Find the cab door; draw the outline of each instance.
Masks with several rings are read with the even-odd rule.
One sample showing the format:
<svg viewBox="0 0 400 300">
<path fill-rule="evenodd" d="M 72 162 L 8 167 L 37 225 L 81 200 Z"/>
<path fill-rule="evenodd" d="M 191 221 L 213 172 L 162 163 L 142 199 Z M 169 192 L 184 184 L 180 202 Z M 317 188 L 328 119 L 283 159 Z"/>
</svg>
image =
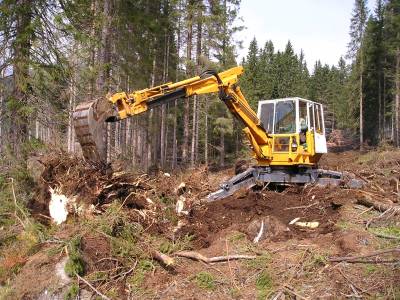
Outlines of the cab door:
<svg viewBox="0 0 400 300">
<path fill-rule="evenodd" d="M 313 103 L 309 103 L 309 112 L 311 124 L 311 126 L 313 126 L 314 135 L 315 149 L 315 153 L 324 154 L 322 153 L 327 153 L 327 147 L 325 133 L 325 129 L 323 112 L 323 108 L 321 104 Z"/>
</svg>

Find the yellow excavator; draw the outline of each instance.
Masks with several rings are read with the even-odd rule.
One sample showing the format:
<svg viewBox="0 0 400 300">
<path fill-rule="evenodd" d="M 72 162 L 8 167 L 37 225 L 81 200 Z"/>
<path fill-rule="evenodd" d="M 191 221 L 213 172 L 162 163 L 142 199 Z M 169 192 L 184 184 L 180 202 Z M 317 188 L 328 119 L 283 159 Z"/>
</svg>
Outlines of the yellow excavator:
<svg viewBox="0 0 400 300">
<path fill-rule="evenodd" d="M 339 172 L 317 169 L 318 162 L 323 154 L 327 152 L 324 122 L 323 106 L 318 103 L 298 97 L 259 101 L 258 114 L 252 109 L 242 93 L 238 83 L 239 77 L 243 72 L 243 68 L 239 66 L 220 73 L 210 70 L 205 71 L 201 75 L 175 83 L 169 82 L 159 86 L 135 91 L 131 93 L 119 92 L 107 98 L 103 98 L 78 105 L 73 115 L 75 130 L 85 158 L 90 161 L 101 162 L 106 160 L 105 129 L 104 122 L 114 122 L 143 113 L 159 105 L 178 99 L 203 94 L 218 93 L 219 98 L 228 108 L 232 114 L 244 124 L 244 132 L 249 140 L 256 164 L 225 182 L 221 184 L 221 189 L 208 195 L 208 201 L 214 201 L 227 197 L 242 188 L 250 188 L 256 185 L 273 183 L 282 185 L 316 183 L 320 185 L 346 185 L 350 187 L 359 187 L 361 182 L 353 178 L 348 178 Z"/>
</svg>

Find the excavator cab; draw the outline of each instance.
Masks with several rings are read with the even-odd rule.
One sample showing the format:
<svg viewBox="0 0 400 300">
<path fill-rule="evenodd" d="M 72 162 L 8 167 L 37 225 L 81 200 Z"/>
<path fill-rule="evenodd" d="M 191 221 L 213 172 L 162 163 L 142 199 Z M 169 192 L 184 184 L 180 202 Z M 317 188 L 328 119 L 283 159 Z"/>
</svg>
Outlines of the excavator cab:
<svg viewBox="0 0 400 300">
<path fill-rule="evenodd" d="M 260 101 L 258 105 L 258 116 L 263 127 L 272 138 L 272 152 L 275 157 L 284 159 L 283 154 L 286 158 L 298 154 L 309 154 L 310 159 L 309 163 L 317 163 L 321 155 L 328 152 L 327 151 L 324 122 L 323 108 L 322 104 L 309 100 L 296 97 L 286 98 Z"/>
</svg>

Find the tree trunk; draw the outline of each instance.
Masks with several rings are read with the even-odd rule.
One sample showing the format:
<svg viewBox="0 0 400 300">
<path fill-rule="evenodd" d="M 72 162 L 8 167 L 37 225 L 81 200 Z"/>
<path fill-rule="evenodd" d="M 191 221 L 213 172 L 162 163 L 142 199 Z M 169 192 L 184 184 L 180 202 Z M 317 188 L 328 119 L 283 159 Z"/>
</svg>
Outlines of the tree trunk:
<svg viewBox="0 0 400 300">
<path fill-rule="evenodd" d="M 383 121 L 383 138 L 385 141 L 387 137 L 386 134 L 386 125 L 387 127 L 386 118 L 386 75 L 384 71 L 383 74 L 383 93 L 382 102 L 383 118 L 382 123 Z M 385 60 L 385 65 L 386 63 L 386 58 Z"/>
<path fill-rule="evenodd" d="M 193 166 L 197 163 L 198 143 L 198 137 L 199 117 L 199 113 L 198 96 L 194 96 L 193 101 L 193 116 L 192 123 L 193 121 L 192 128 L 192 140 L 191 165 Z M 200 59 L 202 52 L 202 7 L 198 7 L 197 10 L 198 13 L 197 18 L 197 26 L 196 49 L 196 69 L 198 75 L 201 71 L 201 65 Z"/>
<path fill-rule="evenodd" d="M 177 100 L 175 100 L 174 103 L 174 110 L 173 129 L 173 139 L 172 160 L 172 169 L 175 169 L 177 166 Z"/>
<path fill-rule="evenodd" d="M 111 123 L 107 123 L 106 126 L 106 133 L 107 157 L 107 162 L 110 162 L 111 160 L 112 146 L 111 148 L 112 132 L 111 133 L 112 129 Z"/>
<path fill-rule="evenodd" d="M 192 75 L 192 67 L 191 63 L 192 57 L 192 46 L 193 24 L 192 26 L 193 18 L 193 1 L 189 1 L 188 8 L 188 12 L 187 21 L 188 25 L 187 34 L 187 49 L 186 57 L 187 61 L 186 66 L 186 74 L 188 77 Z M 189 123 L 190 105 L 189 98 L 185 98 L 184 102 L 184 130 L 183 134 L 182 155 L 182 163 L 186 163 L 188 159 L 189 135 Z"/>
<path fill-rule="evenodd" d="M 361 53 L 360 58 L 360 75 L 359 88 L 359 92 L 360 100 L 359 98 L 360 104 L 360 117 L 359 115 L 360 121 L 360 128 L 359 132 L 360 136 L 360 151 L 363 151 L 364 149 L 363 127 L 363 53 Z"/>
<path fill-rule="evenodd" d="M 167 119 L 166 108 L 167 104 L 163 104 L 161 110 L 161 135 L 160 139 L 162 140 L 160 142 L 161 162 L 160 164 L 163 169 L 165 167 L 166 159 L 166 150 L 167 146 L 166 139 L 166 117 Z M 163 82 L 163 83 L 167 81 L 168 75 L 168 71 L 169 63 L 168 65 L 169 55 L 169 36 L 167 31 L 164 35 L 164 47 L 165 45 L 164 58 Z"/>
<path fill-rule="evenodd" d="M 104 22 L 102 26 L 101 37 L 101 45 L 99 51 L 98 64 L 99 62 L 101 70 L 97 80 L 97 92 L 102 95 L 108 92 L 109 88 L 110 69 L 111 51 L 111 43 L 110 39 L 111 27 L 111 0 L 103 0 L 103 10 L 102 15 Z"/>
<path fill-rule="evenodd" d="M 20 113 L 19 107 L 23 107 L 28 106 L 29 82 L 29 63 L 31 47 L 31 40 L 33 33 L 33 29 L 31 28 L 32 10 L 32 4 L 34 3 L 29 0 L 18 0 L 16 5 L 19 7 L 16 19 L 16 36 L 13 45 L 14 56 L 13 67 L 13 77 L 14 83 L 12 95 L 13 101 L 19 103 L 19 105 L 13 105 L 11 111 L 11 116 L 12 140 L 14 152 L 17 156 L 21 155 L 20 151 L 21 149 L 20 145 L 27 140 L 29 118 L 24 113 Z"/>
<path fill-rule="evenodd" d="M 95 21 L 91 24 L 90 37 L 91 42 L 90 57 L 90 66 L 93 70 L 95 68 L 96 60 L 96 46 L 93 42 L 96 38 L 97 32 L 96 23 Z M 92 0 L 91 6 L 91 10 L 92 16 L 94 17 L 93 21 L 97 15 L 98 9 L 98 0 Z M 94 98 L 95 90 L 95 78 L 91 78 L 90 81 L 90 85 L 89 98 L 92 99 Z"/>
<path fill-rule="evenodd" d="M 172 150 L 172 161 L 171 166 L 174 170 L 177 166 L 177 156 L 178 152 L 177 139 L 177 100 L 175 100 L 174 103 L 173 125 Z M 176 65 L 176 74 L 175 81 L 179 81 L 179 64 L 181 40 L 181 18 L 182 17 L 178 16 L 177 25 L 177 46 L 176 55 L 178 59 L 178 63 Z M 182 1 L 178 1 L 178 10 L 181 11 L 182 7 Z"/>
<path fill-rule="evenodd" d="M 205 125 L 204 138 L 204 154 L 205 164 L 208 165 L 208 101 L 209 100 L 205 99 L 205 109 L 204 107 L 205 113 L 205 122 L 204 127 Z"/>
<path fill-rule="evenodd" d="M 68 152 L 75 152 L 75 132 L 73 124 L 73 112 L 75 108 L 76 102 L 76 70 L 75 68 L 77 63 L 76 60 L 75 53 L 73 55 L 73 64 L 74 66 L 72 70 L 72 73 L 70 85 L 69 106 L 69 112 L 68 133 Z M 73 50 L 75 52 L 75 46 Z"/>
<path fill-rule="evenodd" d="M 224 167 L 225 163 L 224 164 L 225 160 L 225 135 L 223 131 L 224 130 L 221 130 L 220 137 L 220 166 L 223 167 Z"/>
<path fill-rule="evenodd" d="M 198 161 L 199 145 L 199 136 L 200 118 L 200 107 L 199 109 L 200 104 L 198 100 L 196 103 L 196 125 L 195 130 L 196 128 L 195 135 L 195 163 L 199 162 Z"/>
<path fill-rule="evenodd" d="M 381 88 L 381 75 L 379 71 L 378 80 L 378 138 L 380 143 L 382 140 L 382 113 Z"/>
<path fill-rule="evenodd" d="M 191 149 L 191 166 L 193 167 L 195 164 L 195 146 L 196 134 L 197 114 L 196 108 L 197 104 L 197 96 L 196 94 L 193 98 L 193 107 L 192 126 L 192 130 Z"/>
<path fill-rule="evenodd" d="M 2 154 L 3 150 L 4 143 L 5 139 L 5 135 L 3 129 L 3 122 L 4 118 L 3 116 L 4 112 L 3 111 L 5 93 L 4 95 L 4 89 L 2 84 L 0 84 L 0 154 Z M 0 79 L 4 79 L 4 68 L 0 73 L 1 74 Z"/>
<path fill-rule="evenodd" d="M 396 62 L 395 83 L 395 110 L 396 108 L 395 114 L 396 118 L 395 119 L 395 124 L 396 128 L 395 133 L 395 141 L 396 147 L 399 147 L 399 115 L 400 95 L 400 48 L 398 47 L 396 51 Z"/>
</svg>

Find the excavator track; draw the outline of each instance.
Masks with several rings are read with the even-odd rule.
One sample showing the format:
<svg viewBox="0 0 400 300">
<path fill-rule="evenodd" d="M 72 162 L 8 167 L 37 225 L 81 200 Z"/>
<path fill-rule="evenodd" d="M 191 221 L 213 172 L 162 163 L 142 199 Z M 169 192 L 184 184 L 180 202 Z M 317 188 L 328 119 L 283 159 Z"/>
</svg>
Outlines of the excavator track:
<svg viewBox="0 0 400 300">
<path fill-rule="evenodd" d="M 275 169 L 268 167 L 254 166 L 228 180 L 220 185 L 220 189 L 215 192 L 209 194 L 206 199 L 206 202 L 212 202 L 221 200 L 231 195 L 240 189 L 249 189 L 257 185 L 263 185 L 271 183 L 280 185 L 305 184 L 315 184 L 322 187 L 329 186 L 341 186 L 353 189 L 358 189 L 364 187 L 364 182 L 354 178 L 351 174 L 321 169 L 316 169 L 312 168 L 303 170 L 302 171 L 279 168 Z"/>
</svg>

